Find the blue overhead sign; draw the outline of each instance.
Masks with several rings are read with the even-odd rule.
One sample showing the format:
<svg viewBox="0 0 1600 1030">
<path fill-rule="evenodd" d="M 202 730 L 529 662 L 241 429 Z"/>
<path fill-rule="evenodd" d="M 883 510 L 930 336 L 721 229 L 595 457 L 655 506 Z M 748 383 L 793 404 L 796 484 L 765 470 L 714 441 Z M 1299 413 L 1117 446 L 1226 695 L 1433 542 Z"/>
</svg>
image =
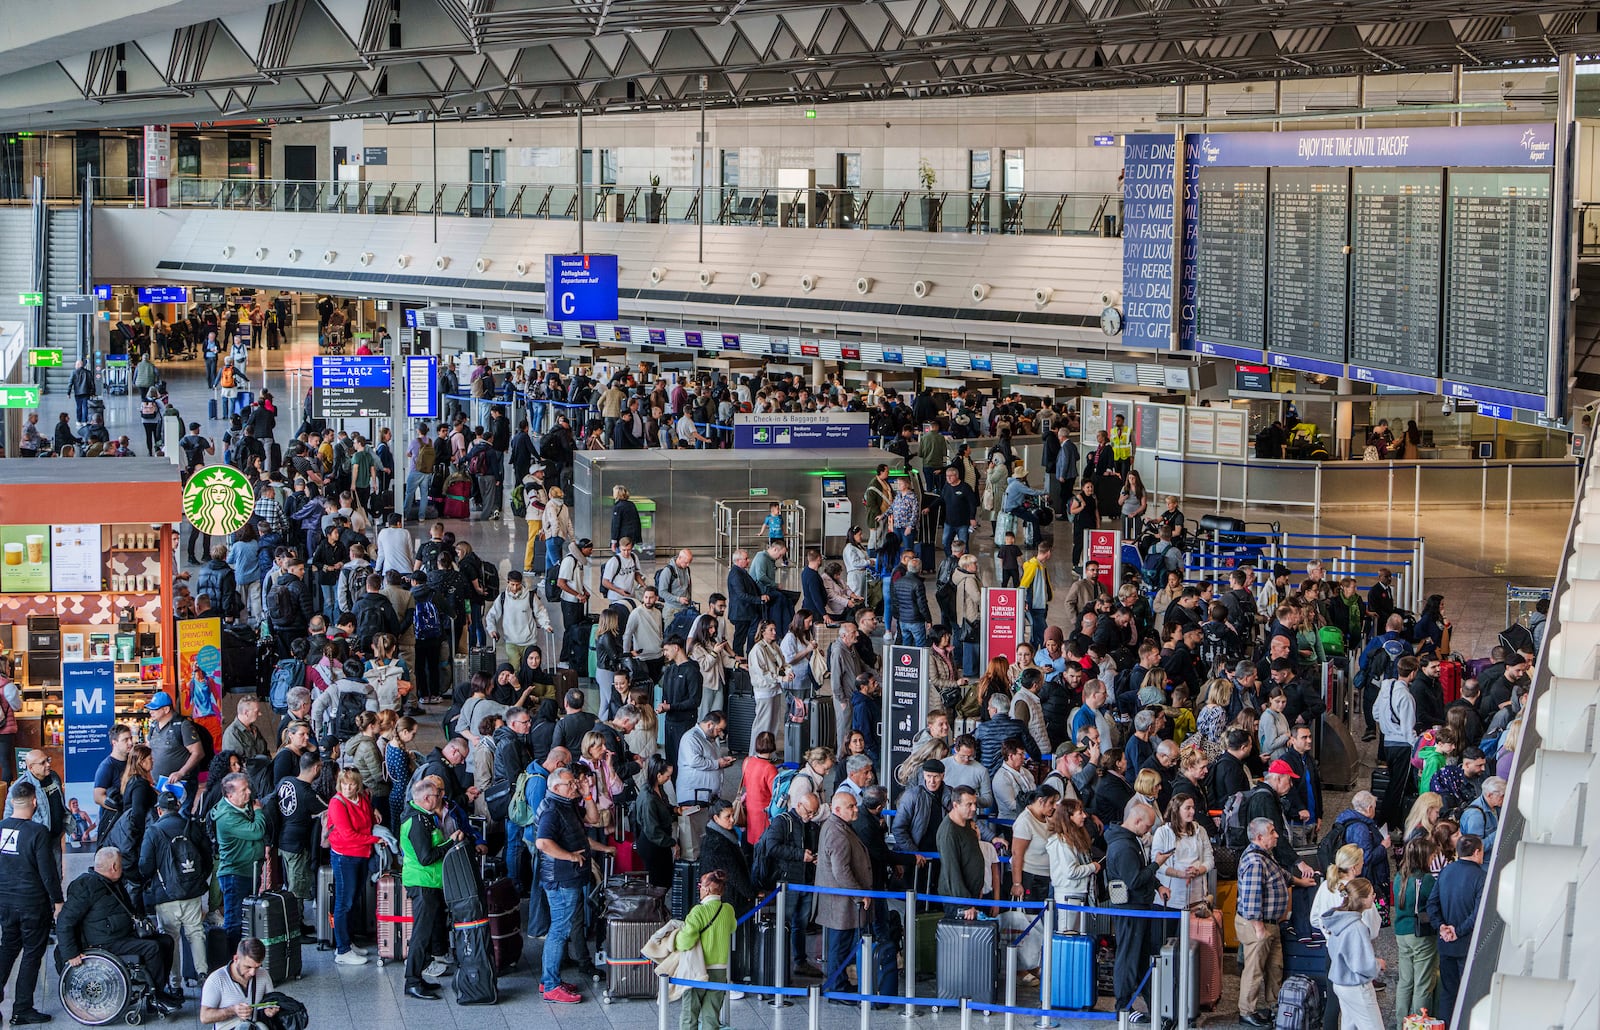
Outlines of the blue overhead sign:
<svg viewBox="0 0 1600 1030">
<path fill-rule="evenodd" d="M 156 286 L 154 287 L 138 287 L 137 292 L 138 302 L 142 304 L 164 304 L 187 303 L 189 299 L 189 292 L 187 287 L 179 286 Z"/>
<path fill-rule="evenodd" d="M 113 296 L 113 287 L 109 284 L 99 284 L 94 286 L 93 293 L 97 300 L 107 302 L 112 300 Z"/>
<path fill-rule="evenodd" d="M 1189 134 L 1189 148 L 1200 167 L 1501 167 L 1518 168 L 1554 166 L 1554 124 L 1525 124 L 1283 132 L 1254 132 Z"/>
<path fill-rule="evenodd" d="M 437 418 L 439 413 L 438 396 L 438 359 L 430 355 L 418 355 L 406 357 L 406 376 L 407 418 L 432 419 Z"/>
<path fill-rule="evenodd" d="M 385 356 L 317 356 L 313 358 L 314 364 L 314 387 L 318 389 L 337 388 L 388 388 L 392 385 L 391 360 Z"/>
<path fill-rule="evenodd" d="M 1511 406 L 1479 401 L 1476 406 L 1478 415 L 1505 421 L 1516 421 L 1515 409 Z"/>
<path fill-rule="evenodd" d="M 588 254 L 574 255 L 550 254 L 546 257 L 545 292 L 546 314 L 566 319 L 615 320 L 618 316 L 618 260 L 615 254 Z"/>
</svg>

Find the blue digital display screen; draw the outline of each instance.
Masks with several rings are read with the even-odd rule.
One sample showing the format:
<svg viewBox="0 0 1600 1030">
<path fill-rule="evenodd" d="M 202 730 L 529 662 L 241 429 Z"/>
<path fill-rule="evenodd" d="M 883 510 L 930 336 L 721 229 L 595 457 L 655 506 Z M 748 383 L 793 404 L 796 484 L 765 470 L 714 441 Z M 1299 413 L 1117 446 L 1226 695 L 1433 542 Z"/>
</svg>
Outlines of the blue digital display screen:
<svg viewBox="0 0 1600 1030">
<path fill-rule="evenodd" d="M 158 286 L 154 287 L 141 287 L 137 289 L 137 297 L 140 304 L 158 304 L 187 303 L 189 299 L 189 292 L 187 287 L 179 286 Z"/>
</svg>

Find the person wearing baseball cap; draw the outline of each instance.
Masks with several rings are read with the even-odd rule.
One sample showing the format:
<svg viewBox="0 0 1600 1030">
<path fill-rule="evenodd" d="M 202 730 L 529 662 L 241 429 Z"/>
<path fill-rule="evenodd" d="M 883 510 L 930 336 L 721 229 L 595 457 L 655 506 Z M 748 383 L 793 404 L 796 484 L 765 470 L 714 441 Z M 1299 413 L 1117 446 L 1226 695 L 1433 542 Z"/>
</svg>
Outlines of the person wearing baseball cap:
<svg viewBox="0 0 1600 1030">
<path fill-rule="evenodd" d="M 165 691 L 156 691 L 146 706 L 151 715 L 148 743 L 152 753 L 152 772 L 159 786 L 165 778 L 182 783 L 186 797 L 195 797 L 200 768 L 205 759 L 204 749 L 199 736 L 200 730 L 192 720 L 177 715 L 172 696 Z"/>
<path fill-rule="evenodd" d="M 1299 778 L 1292 767 L 1280 758 L 1269 764 L 1262 782 L 1256 785 L 1246 796 L 1242 808 L 1240 822 L 1247 827 L 1252 820 L 1259 818 L 1271 819 L 1278 832 L 1278 839 L 1273 849 L 1273 856 L 1296 886 L 1310 886 L 1314 884 L 1315 871 L 1310 865 L 1300 859 L 1293 847 L 1287 828 L 1281 798 L 1288 793 L 1294 780 Z"/>
</svg>

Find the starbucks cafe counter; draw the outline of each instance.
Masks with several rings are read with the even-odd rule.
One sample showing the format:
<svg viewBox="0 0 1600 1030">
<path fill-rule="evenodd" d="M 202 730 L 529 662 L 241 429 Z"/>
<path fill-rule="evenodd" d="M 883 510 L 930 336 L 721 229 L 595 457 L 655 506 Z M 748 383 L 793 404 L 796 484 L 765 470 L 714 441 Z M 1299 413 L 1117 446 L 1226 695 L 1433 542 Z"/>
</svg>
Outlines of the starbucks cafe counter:
<svg viewBox="0 0 1600 1030">
<path fill-rule="evenodd" d="M 183 517 L 178 470 L 167 460 L 136 458 L 0 459 L 0 671 L 15 680 L 22 698 L 16 743 L 19 757 L 31 747 L 52 753 L 53 767 L 62 770 L 64 726 L 63 663 L 103 660 L 115 665 L 115 720 L 133 725 L 137 739 L 143 739 L 144 705 L 156 689 L 172 689 L 174 674 L 172 618 L 177 525 Z"/>
</svg>

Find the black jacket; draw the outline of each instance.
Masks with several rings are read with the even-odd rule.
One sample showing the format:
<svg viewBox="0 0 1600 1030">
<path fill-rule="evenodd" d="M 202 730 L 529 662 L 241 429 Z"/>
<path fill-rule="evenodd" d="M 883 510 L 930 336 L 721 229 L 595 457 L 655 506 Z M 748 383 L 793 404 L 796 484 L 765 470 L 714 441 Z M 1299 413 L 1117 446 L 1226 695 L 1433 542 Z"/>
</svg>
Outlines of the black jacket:
<svg viewBox="0 0 1600 1030">
<path fill-rule="evenodd" d="M 788 809 L 772 820 L 762 839 L 773 838 L 767 846 L 778 860 L 777 876 L 784 882 L 806 884 L 815 881 L 815 865 L 804 862 L 804 853 L 808 850 L 816 854 L 820 830 L 816 823 L 804 821 L 794 809 Z"/>
<path fill-rule="evenodd" d="M 1120 905 L 1111 902 L 1111 907 L 1150 908 L 1154 905 L 1159 865 L 1155 862 L 1146 860 L 1141 839 L 1120 825 L 1107 827 L 1105 834 L 1107 850 L 1104 866 L 1107 883 L 1121 882 L 1127 889 L 1127 901 Z"/>
<path fill-rule="evenodd" d="M 666 721 L 680 723 L 694 723 L 703 694 L 702 675 L 698 665 L 690 660 L 678 663 L 669 663 L 664 669 L 661 679 L 662 701 L 671 706 L 664 714 Z"/>
<path fill-rule="evenodd" d="M 1210 796 L 1214 798 L 1217 806 L 1222 807 L 1234 794 L 1251 789 L 1248 774 L 1242 761 L 1225 751 L 1214 762 L 1210 776 Z"/>
<path fill-rule="evenodd" d="M 1170 785 L 1170 794 L 1172 801 L 1192 796 L 1195 800 L 1195 822 L 1204 828 L 1210 840 L 1214 843 L 1221 843 L 1218 836 L 1218 828 L 1210 813 L 1210 803 L 1202 786 L 1194 783 L 1180 772 L 1172 778 Z"/>
<path fill-rule="evenodd" d="M 1314 819 L 1329 815 L 1324 806 L 1320 778 L 1314 758 L 1309 754 L 1302 754 L 1291 747 L 1282 756 L 1283 760 L 1293 768 L 1299 778 L 1292 780 L 1290 789 L 1283 802 L 1287 814 L 1297 819 L 1300 811 L 1309 811 Z"/>
<path fill-rule="evenodd" d="M 766 608 L 761 599 L 761 591 L 747 570 L 736 565 L 731 566 L 727 577 L 728 597 L 728 619 L 736 623 L 753 622 L 761 618 Z"/>
<path fill-rule="evenodd" d="M 887 890 L 892 885 L 901 886 L 906 870 L 915 869 L 915 858 L 898 853 L 889 847 L 887 828 L 882 817 L 872 815 L 862 806 L 852 827 L 867 850 L 873 871 L 872 890 Z"/>
<path fill-rule="evenodd" d="M 624 792 L 643 766 L 630 750 L 622 733 L 606 722 L 597 722 L 592 729 L 605 739 L 605 745 L 610 752 L 613 770 L 624 784 Z"/>
<path fill-rule="evenodd" d="M 66 891 L 64 903 L 56 922 L 57 947 L 56 954 L 58 963 L 63 964 L 93 948 L 108 948 L 115 951 L 115 943 L 135 938 L 135 909 L 121 882 L 110 880 L 91 869 L 71 882 Z"/>
<path fill-rule="evenodd" d="M 1289 871 L 1296 869 L 1299 859 L 1291 841 L 1287 828 L 1282 799 L 1269 785 L 1262 783 L 1253 788 L 1246 796 L 1242 807 L 1241 824 L 1248 829 L 1250 822 L 1257 818 L 1267 818 L 1272 820 L 1279 834 L 1278 842 L 1273 851 L 1273 856 L 1284 870 Z"/>
<path fill-rule="evenodd" d="M 373 637 L 379 633 L 389 633 L 398 638 L 401 632 L 400 622 L 388 597 L 381 593 L 364 592 L 353 605 L 352 612 L 356 621 L 356 636 L 363 648 L 370 648 Z"/>
<path fill-rule="evenodd" d="M 642 533 L 641 522 L 637 507 L 631 500 L 621 499 L 614 504 L 612 511 L 610 536 L 614 542 L 626 537 L 637 543 L 642 542 Z"/>
<path fill-rule="evenodd" d="M 914 623 L 928 623 L 932 621 L 925 588 L 920 576 L 906 572 L 894 581 L 891 587 L 891 610 L 896 621 L 901 624 Z"/>
<path fill-rule="evenodd" d="M 62 902 L 63 898 L 59 877 L 55 868 L 55 850 L 50 833 L 39 823 L 14 817 L 0 821 L 0 898 L 8 905 L 24 908 Z"/>
<path fill-rule="evenodd" d="M 527 432 L 519 429 L 510 439 L 508 456 L 519 481 L 525 475 L 535 459 L 535 454 L 532 442 Z"/>
<path fill-rule="evenodd" d="M 750 864 L 742 845 L 735 836 L 713 821 L 707 823 L 706 830 L 701 842 L 698 870 L 700 876 L 713 869 L 721 870 L 727 878 L 723 901 L 733 906 L 736 913 L 748 911 L 755 899 L 756 891 L 751 875 Z"/>
<path fill-rule="evenodd" d="M 980 723 L 972 733 L 980 744 L 980 760 L 992 777 L 1002 761 L 1002 746 L 1007 739 L 1016 738 L 1034 761 L 1042 760 L 1037 746 L 1027 725 L 1007 714 L 993 715 L 986 721 Z"/>
<path fill-rule="evenodd" d="M 1134 796 L 1133 788 L 1123 776 L 1108 771 L 1096 778 L 1090 810 L 1107 827 L 1121 822 L 1127 802 Z"/>
</svg>

